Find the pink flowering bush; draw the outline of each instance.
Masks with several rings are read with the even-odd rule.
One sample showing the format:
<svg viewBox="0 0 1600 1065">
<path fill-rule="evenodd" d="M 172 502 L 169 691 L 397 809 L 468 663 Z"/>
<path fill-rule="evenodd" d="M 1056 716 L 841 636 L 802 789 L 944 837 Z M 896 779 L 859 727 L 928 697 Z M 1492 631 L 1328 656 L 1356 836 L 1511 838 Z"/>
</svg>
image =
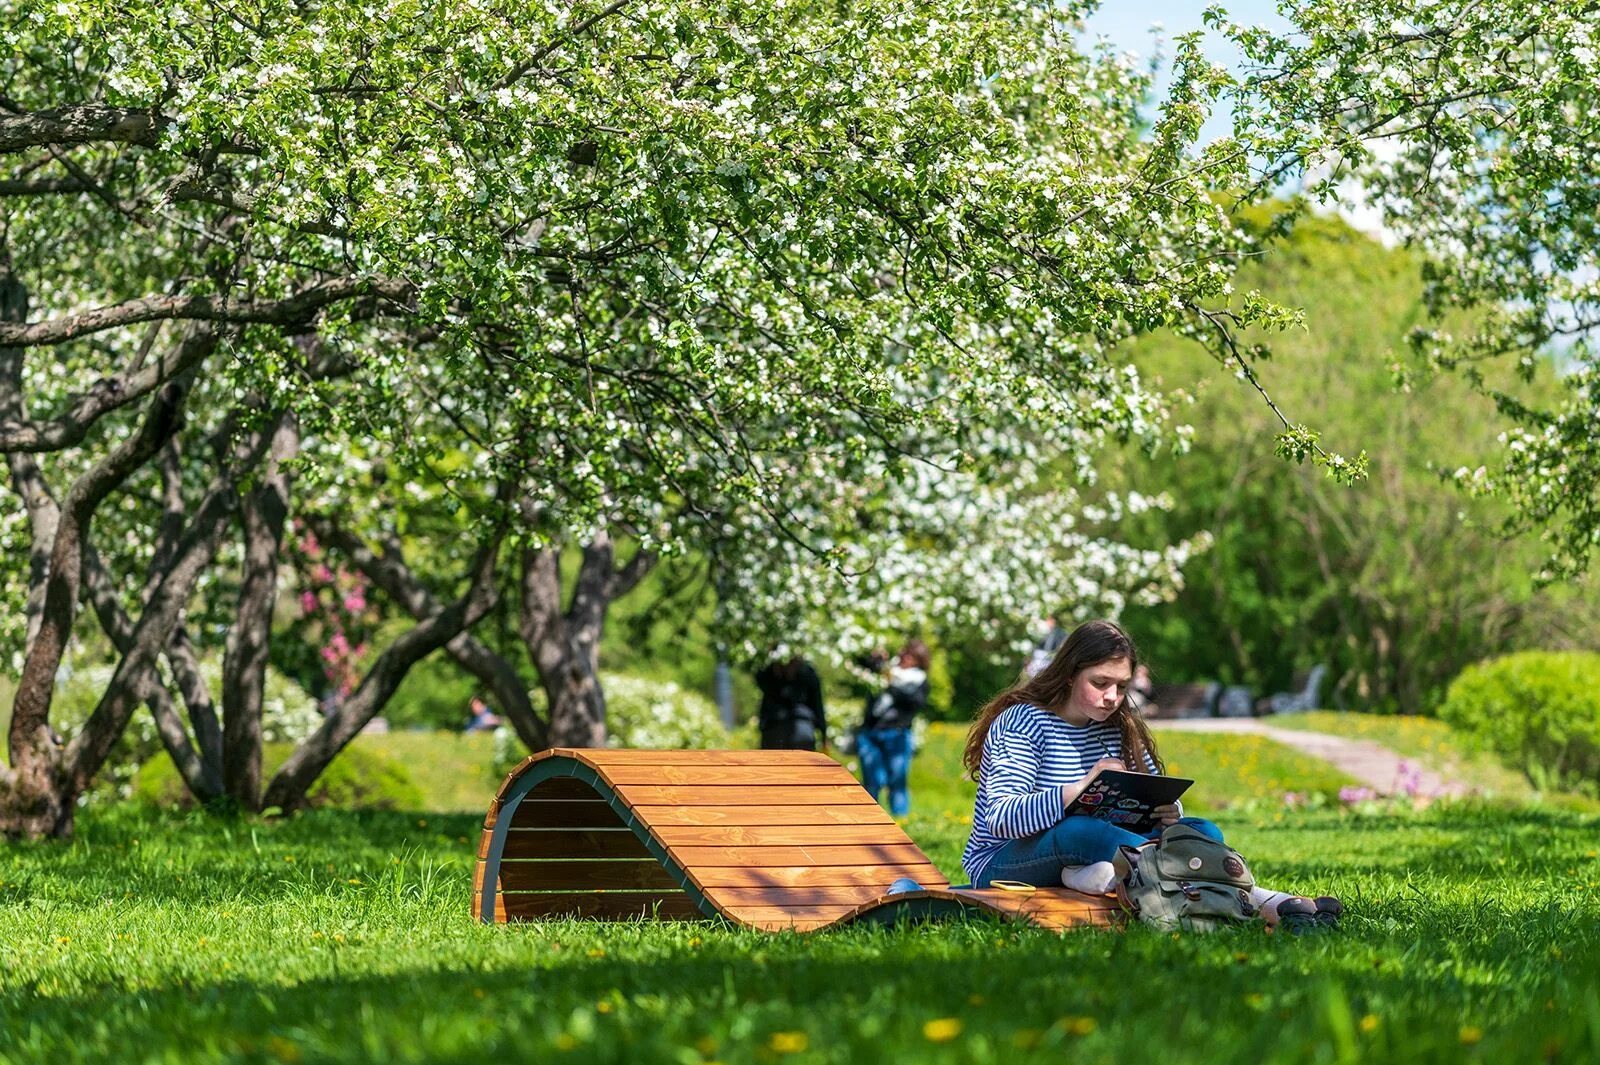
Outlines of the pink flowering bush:
<svg viewBox="0 0 1600 1065">
<path fill-rule="evenodd" d="M 369 650 L 371 637 L 381 618 L 367 597 L 369 583 L 365 575 L 342 566 L 330 567 L 319 542 L 312 531 L 295 522 L 289 540 L 289 555 L 299 590 L 296 598 L 301 616 L 297 623 L 301 637 L 317 648 L 318 662 L 330 690 L 337 699 L 349 696 L 360 682 Z"/>
</svg>

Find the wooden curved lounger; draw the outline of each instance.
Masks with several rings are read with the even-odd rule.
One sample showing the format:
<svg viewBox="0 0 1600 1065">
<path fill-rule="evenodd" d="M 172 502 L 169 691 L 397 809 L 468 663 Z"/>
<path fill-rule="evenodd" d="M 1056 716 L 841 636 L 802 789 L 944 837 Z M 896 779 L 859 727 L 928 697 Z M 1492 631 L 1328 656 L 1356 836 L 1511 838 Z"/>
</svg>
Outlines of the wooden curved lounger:
<svg viewBox="0 0 1600 1065">
<path fill-rule="evenodd" d="M 1113 898 L 1087 896 L 1061 888 L 1019 893 L 996 889 L 954 888 L 844 767 L 820 753 L 793 751 L 656 751 L 601 749 L 551 749 L 530 757 L 509 774 L 488 810 L 475 875 L 473 915 L 486 922 L 555 917 L 702 919 L 720 916 L 736 924 L 766 930 L 812 930 L 860 921 L 884 923 L 985 911 L 1055 929 L 1120 923 L 1121 915 Z M 925 890 L 888 895 L 888 887 L 901 876 L 917 881 Z"/>
</svg>

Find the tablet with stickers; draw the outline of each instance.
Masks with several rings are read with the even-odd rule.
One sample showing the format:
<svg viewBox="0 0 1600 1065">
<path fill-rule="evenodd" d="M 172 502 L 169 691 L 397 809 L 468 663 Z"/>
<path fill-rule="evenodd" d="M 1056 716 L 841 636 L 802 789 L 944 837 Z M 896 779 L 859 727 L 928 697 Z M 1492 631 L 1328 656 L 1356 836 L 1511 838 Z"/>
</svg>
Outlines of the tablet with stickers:
<svg viewBox="0 0 1600 1065">
<path fill-rule="evenodd" d="M 1152 812 L 1157 807 L 1175 802 L 1193 783 L 1191 779 L 1114 770 L 1102 770 L 1068 806 L 1066 812 L 1067 816 L 1091 816 L 1139 834 L 1147 834 L 1159 826 Z"/>
</svg>

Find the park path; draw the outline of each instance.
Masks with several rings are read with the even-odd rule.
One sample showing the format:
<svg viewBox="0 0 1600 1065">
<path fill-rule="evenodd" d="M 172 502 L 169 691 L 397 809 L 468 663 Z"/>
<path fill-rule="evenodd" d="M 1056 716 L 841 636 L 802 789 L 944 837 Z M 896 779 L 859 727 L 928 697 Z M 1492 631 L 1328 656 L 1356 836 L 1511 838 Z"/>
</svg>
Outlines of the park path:
<svg viewBox="0 0 1600 1065">
<path fill-rule="evenodd" d="M 1408 793 L 1430 797 L 1463 796 L 1474 790 L 1463 781 L 1446 777 L 1373 741 L 1348 739 L 1323 733 L 1273 727 L 1261 720 L 1252 718 L 1193 718 L 1151 722 L 1155 727 L 1165 730 L 1226 733 L 1245 733 L 1261 735 L 1329 763 L 1380 795 Z"/>
</svg>

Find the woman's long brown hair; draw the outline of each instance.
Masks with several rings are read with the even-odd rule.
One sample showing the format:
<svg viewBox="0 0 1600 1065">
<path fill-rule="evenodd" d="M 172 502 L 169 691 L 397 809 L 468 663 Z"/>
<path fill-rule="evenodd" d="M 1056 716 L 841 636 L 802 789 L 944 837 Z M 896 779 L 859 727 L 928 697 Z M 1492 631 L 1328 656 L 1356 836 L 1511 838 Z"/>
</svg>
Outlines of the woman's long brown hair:
<svg viewBox="0 0 1600 1065">
<path fill-rule="evenodd" d="M 1127 659 L 1131 671 L 1137 671 L 1140 657 L 1132 639 L 1121 627 L 1105 619 L 1083 623 L 1072 632 L 1043 670 L 995 696 L 976 715 L 964 750 L 963 765 L 970 778 L 978 779 L 985 741 L 995 719 L 1011 706 L 1027 703 L 1054 712 L 1069 704 L 1075 680 L 1084 669 L 1119 658 Z M 1117 724 L 1121 740 L 1121 759 L 1133 772 L 1145 772 L 1147 757 L 1159 774 L 1165 769 L 1148 726 L 1131 707 L 1126 696 L 1108 721 Z"/>
</svg>

